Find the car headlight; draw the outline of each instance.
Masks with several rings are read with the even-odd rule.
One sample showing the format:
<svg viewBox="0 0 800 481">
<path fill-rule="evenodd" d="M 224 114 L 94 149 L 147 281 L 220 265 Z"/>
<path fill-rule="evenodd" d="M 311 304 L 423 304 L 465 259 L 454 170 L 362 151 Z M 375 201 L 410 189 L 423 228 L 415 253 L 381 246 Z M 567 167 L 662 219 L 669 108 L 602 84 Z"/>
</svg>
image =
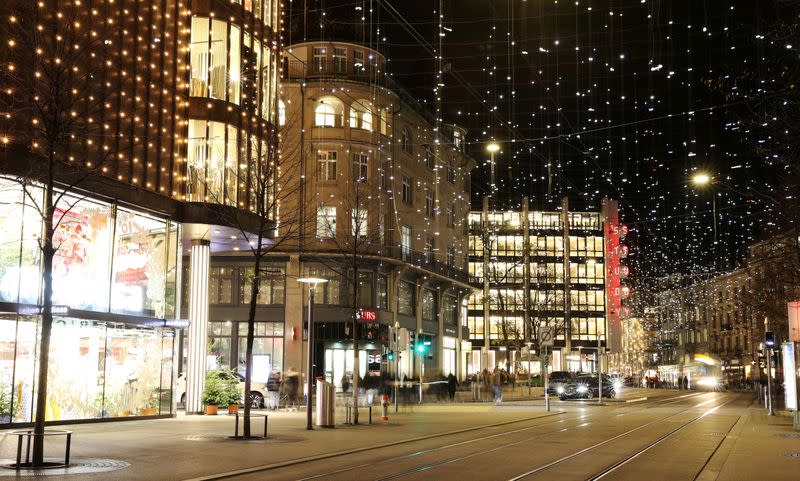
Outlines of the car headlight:
<svg viewBox="0 0 800 481">
<path fill-rule="evenodd" d="M 722 384 L 721 380 L 716 378 L 710 377 L 704 377 L 704 378 L 697 379 L 696 384 L 703 386 L 710 387 L 714 387 L 718 386 Z"/>
<path fill-rule="evenodd" d="M 579 385 L 577 388 L 577 392 L 579 393 L 583 393 L 587 392 L 588 389 L 586 385 Z"/>
<path fill-rule="evenodd" d="M 559 394 L 563 394 L 565 391 L 563 386 L 559 386 L 556 388 L 556 392 Z"/>
<path fill-rule="evenodd" d="M 621 390 L 622 386 L 622 382 L 618 380 L 615 380 L 613 384 L 613 388 L 616 390 Z"/>
</svg>

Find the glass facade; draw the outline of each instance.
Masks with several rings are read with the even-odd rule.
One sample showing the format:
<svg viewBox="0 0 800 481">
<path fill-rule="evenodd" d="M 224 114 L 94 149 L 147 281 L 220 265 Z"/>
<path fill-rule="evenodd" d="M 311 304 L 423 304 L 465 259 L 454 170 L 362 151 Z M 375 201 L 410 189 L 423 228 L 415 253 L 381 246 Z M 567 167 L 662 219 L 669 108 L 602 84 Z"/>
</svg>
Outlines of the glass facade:
<svg viewBox="0 0 800 481">
<path fill-rule="evenodd" d="M 48 397 L 46 419 L 50 421 L 145 415 L 171 414 L 172 402 L 174 333 L 172 329 L 148 327 L 55 316 L 53 324 L 48 380 Z M 3 314 L 0 319 L 0 399 L 7 400 L 0 407 L 0 424 L 12 422 L 31 422 L 35 416 L 38 336 L 40 327 L 38 316 Z"/>
<path fill-rule="evenodd" d="M 54 236 L 57 249 L 53 262 L 53 303 L 59 315 L 54 315 L 50 353 L 47 420 L 70 420 L 120 416 L 169 414 L 172 404 L 174 329 L 152 326 L 154 320 L 174 318 L 179 231 L 175 224 L 106 202 L 63 195 L 56 206 L 54 219 L 58 224 Z M 39 204 L 43 195 L 40 188 L 28 186 L 26 194 L 18 183 L 4 179 L 0 185 L 0 300 L 14 306 L 0 313 L 0 423 L 32 421 L 34 415 L 37 352 L 41 327 L 38 314 L 28 316 L 22 312 L 37 310 L 20 305 L 40 303 L 42 279 L 38 240 L 43 230 L 42 220 L 33 204 Z M 87 311 L 86 318 L 76 317 L 76 311 Z"/>
<path fill-rule="evenodd" d="M 240 26 L 222 20 L 198 16 L 193 16 L 191 27 L 190 51 L 191 65 L 190 96 L 210 98 L 229 102 L 241 106 L 252 113 L 257 113 L 264 119 L 277 125 L 277 94 L 278 56 L 269 46 L 246 32 L 242 33 Z"/>
</svg>

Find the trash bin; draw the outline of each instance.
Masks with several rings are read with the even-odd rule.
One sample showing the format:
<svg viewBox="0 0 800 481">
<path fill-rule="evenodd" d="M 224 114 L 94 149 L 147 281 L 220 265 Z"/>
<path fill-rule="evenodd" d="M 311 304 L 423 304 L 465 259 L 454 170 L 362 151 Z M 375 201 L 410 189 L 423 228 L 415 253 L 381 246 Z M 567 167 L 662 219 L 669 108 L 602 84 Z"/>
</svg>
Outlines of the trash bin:
<svg viewBox="0 0 800 481">
<path fill-rule="evenodd" d="M 335 427 L 335 385 L 326 381 L 318 380 L 316 394 L 316 426 L 323 427 L 331 428 Z"/>
</svg>

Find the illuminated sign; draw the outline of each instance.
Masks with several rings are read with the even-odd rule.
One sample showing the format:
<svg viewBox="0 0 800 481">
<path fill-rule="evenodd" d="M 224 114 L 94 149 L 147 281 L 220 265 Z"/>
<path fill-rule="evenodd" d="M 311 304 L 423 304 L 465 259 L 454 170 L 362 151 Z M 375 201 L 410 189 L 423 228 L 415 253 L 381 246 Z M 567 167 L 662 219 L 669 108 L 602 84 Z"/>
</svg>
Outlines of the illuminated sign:
<svg viewBox="0 0 800 481">
<path fill-rule="evenodd" d="M 360 309 L 358 312 L 358 319 L 366 321 L 376 321 L 378 317 L 377 311 L 373 310 Z"/>
<path fill-rule="evenodd" d="M 29 315 L 39 315 L 43 314 L 44 310 L 44 306 L 20 306 L 18 310 L 18 314 Z M 68 315 L 70 309 L 68 306 L 58 305 L 52 305 L 51 308 L 51 315 Z"/>
<path fill-rule="evenodd" d="M 798 411 L 797 399 L 796 370 L 797 370 L 795 350 L 795 344 L 791 342 L 782 343 L 783 368 L 785 375 L 784 379 L 785 385 L 784 393 L 786 409 L 793 411 Z"/>
</svg>

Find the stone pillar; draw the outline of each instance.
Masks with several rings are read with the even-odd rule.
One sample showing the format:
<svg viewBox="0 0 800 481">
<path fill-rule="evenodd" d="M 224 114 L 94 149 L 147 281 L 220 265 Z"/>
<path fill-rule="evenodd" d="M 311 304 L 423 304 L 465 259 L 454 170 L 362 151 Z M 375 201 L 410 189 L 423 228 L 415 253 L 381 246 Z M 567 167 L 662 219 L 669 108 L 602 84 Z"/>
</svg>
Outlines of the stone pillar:
<svg viewBox="0 0 800 481">
<path fill-rule="evenodd" d="M 190 253 L 190 291 L 189 308 L 188 353 L 187 366 L 185 371 L 186 389 L 185 409 L 187 414 L 196 413 L 201 413 L 203 409 L 201 397 L 203 391 L 206 368 L 209 307 L 208 285 L 210 256 L 210 243 L 206 240 L 193 240 Z"/>
<path fill-rule="evenodd" d="M 305 372 L 303 332 L 304 292 L 303 286 L 296 279 L 303 277 L 299 256 L 291 255 L 287 267 L 287 277 L 285 301 L 285 328 L 284 359 L 283 368 L 284 372 L 291 368 L 297 371 Z M 318 364 L 322 364 L 324 360 L 318 360 Z"/>
</svg>

